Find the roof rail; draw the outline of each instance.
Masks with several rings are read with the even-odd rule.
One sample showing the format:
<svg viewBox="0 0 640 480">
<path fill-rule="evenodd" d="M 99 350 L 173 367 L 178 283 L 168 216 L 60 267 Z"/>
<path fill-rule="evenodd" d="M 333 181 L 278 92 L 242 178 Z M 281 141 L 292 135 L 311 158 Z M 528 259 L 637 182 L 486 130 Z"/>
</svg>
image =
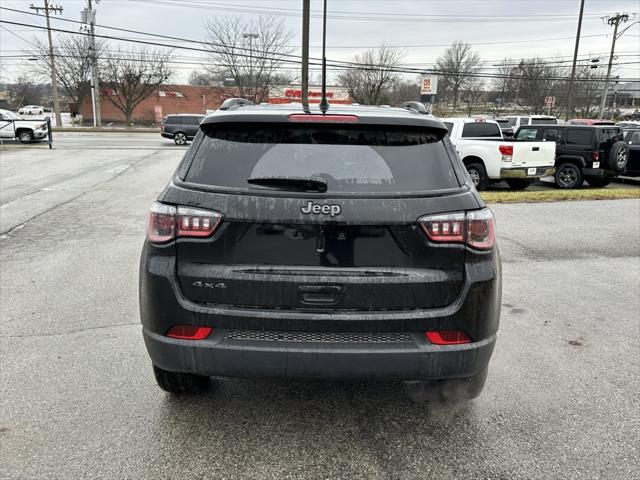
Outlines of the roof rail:
<svg viewBox="0 0 640 480">
<path fill-rule="evenodd" d="M 228 110 L 232 108 L 250 105 L 256 105 L 249 100 L 242 98 L 230 98 L 225 100 L 219 108 L 219 110 Z"/>
<path fill-rule="evenodd" d="M 401 104 L 400 107 L 409 110 L 414 111 L 418 113 L 425 114 L 429 114 L 429 112 L 427 108 L 421 103 L 417 101 L 409 101 Z"/>
</svg>

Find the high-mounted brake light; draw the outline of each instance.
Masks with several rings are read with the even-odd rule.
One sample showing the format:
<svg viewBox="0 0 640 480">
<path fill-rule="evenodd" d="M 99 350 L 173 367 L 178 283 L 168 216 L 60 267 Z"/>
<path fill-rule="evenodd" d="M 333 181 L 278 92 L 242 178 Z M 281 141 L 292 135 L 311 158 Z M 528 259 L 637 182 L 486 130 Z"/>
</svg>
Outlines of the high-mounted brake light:
<svg viewBox="0 0 640 480">
<path fill-rule="evenodd" d="M 359 117 L 355 115 L 331 115 L 309 114 L 292 114 L 288 117 L 291 122 L 325 123 L 356 123 L 359 121 Z"/>
<path fill-rule="evenodd" d="M 180 325 L 172 327 L 167 333 L 166 336 L 172 338 L 178 339 L 195 340 L 202 340 L 208 337 L 213 329 L 210 327 L 201 327 L 191 326 Z"/>
<path fill-rule="evenodd" d="M 480 250 L 490 250 L 495 244 L 495 221 L 492 212 L 486 208 L 481 210 L 440 215 L 430 215 L 419 218 L 418 222 L 430 241 L 436 243 L 464 243 L 470 247 Z"/>
<path fill-rule="evenodd" d="M 443 330 L 439 331 L 429 331 L 425 333 L 426 338 L 428 339 L 430 343 L 437 345 L 453 345 L 460 344 L 471 343 L 471 339 L 469 337 L 464 331 L 458 330 Z"/>
<path fill-rule="evenodd" d="M 156 202 L 152 206 L 150 210 L 149 220 L 147 230 L 147 237 L 150 242 L 158 244 L 166 243 L 171 241 L 178 237 L 205 237 L 210 236 L 214 232 L 221 222 L 223 217 L 220 213 L 212 211 L 185 207 L 175 207 Z"/>
<path fill-rule="evenodd" d="M 502 162 L 510 162 L 512 161 L 513 153 L 513 145 L 499 145 L 499 150 L 502 156 Z"/>
</svg>

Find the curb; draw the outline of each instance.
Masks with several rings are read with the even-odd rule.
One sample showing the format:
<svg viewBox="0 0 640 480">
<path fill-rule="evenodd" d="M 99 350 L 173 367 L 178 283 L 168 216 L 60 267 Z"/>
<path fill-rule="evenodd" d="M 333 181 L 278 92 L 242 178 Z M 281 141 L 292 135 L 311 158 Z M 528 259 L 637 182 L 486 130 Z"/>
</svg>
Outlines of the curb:
<svg viewBox="0 0 640 480">
<path fill-rule="evenodd" d="M 75 132 L 80 133 L 150 133 L 161 133 L 159 128 L 108 128 L 78 127 L 53 127 L 52 130 L 53 134 L 62 132 L 67 133 L 71 133 Z"/>
</svg>

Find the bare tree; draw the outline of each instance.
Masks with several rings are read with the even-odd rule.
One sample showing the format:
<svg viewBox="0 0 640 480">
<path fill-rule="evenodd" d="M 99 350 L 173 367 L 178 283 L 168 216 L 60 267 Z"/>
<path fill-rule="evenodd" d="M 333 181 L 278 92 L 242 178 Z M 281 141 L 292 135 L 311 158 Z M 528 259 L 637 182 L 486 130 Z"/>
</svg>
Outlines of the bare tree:
<svg viewBox="0 0 640 480">
<path fill-rule="evenodd" d="M 106 42 L 100 39 L 96 39 L 96 52 L 91 51 L 91 42 L 89 37 L 70 34 L 62 34 L 55 39 L 56 51 L 56 69 L 58 84 L 64 95 L 76 103 L 80 103 L 84 97 L 91 94 L 90 68 L 91 56 L 93 52 L 100 59 L 106 47 Z M 48 54 L 48 44 L 40 39 L 35 39 L 38 52 L 38 60 L 35 66 L 36 73 L 44 78 L 50 78 L 51 69 L 50 64 L 50 58 Z"/>
<path fill-rule="evenodd" d="M 590 65 L 585 65 L 578 68 L 576 75 L 576 80 L 574 92 L 574 104 L 578 109 L 579 116 L 583 118 L 591 118 L 596 115 L 599 107 L 597 103 L 601 96 L 604 83 L 604 78 L 605 74 L 600 70 L 592 69 Z M 573 115 L 574 111 L 569 114 Z"/>
<path fill-rule="evenodd" d="M 43 102 L 45 86 L 34 81 L 33 77 L 26 74 L 22 74 L 17 77 L 15 81 L 7 86 L 9 98 L 12 105 L 18 107 L 29 104 L 39 105 Z"/>
<path fill-rule="evenodd" d="M 505 58 L 496 71 L 497 76 L 492 83 L 492 92 L 490 97 L 492 114 L 499 116 L 504 113 L 503 112 L 507 110 L 510 99 L 513 99 L 516 88 L 516 82 L 514 79 L 514 64 L 511 59 Z"/>
<path fill-rule="evenodd" d="M 522 59 L 519 64 L 514 70 L 514 75 L 519 77 L 519 92 L 520 104 L 528 107 L 531 113 L 538 114 L 543 113 L 545 109 L 544 104 L 544 100 L 545 96 L 552 96 L 559 90 L 560 84 L 558 78 L 561 74 L 553 63 L 540 58 L 531 58 L 529 59 Z"/>
<path fill-rule="evenodd" d="M 462 98 L 466 105 L 467 114 L 470 118 L 473 114 L 474 107 L 478 105 L 485 95 L 484 82 L 481 78 L 473 77 L 466 82 L 465 89 L 462 93 Z"/>
<path fill-rule="evenodd" d="M 261 16 L 256 20 L 252 19 L 248 20 L 243 17 L 220 17 L 210 19 L 204 23 L 208 41 L 203 45 L 208 51 L 204 68 L 214 75 L 220 74 L 233 79 L 241 97 L 257 102 L 266 101 L 270 87 L 280 85 L 283 77 L 277 74 L 287 57 L 293 50 L 289 45 L 293 35 L 285 29 L 284 19 L 270 16 Z"/>
<path fill-rule="evenodd" d="M 436 68 L 440 75 L 439 85 L 438 86 L 441 91 L 441 97 L 444 96 L 443 100 L 447 100 L 447 94 L 450 89 L 453 101 L 453 107 L 456 108 L 458 104 L 460 92 L 477 71 L 481 63 L 481 59 L 479 55 L 473 51 L 470 44 L 457 41 L 446 49 L 436 62 Z"/>
<path fill-rule="evenodd" d="M 388 104 L 396 106 L 407 101 L 420 101 L 420 86 L 421 80 L 419 76 L 416 79 L 410 80 L 405 79 L 394 82 L 389 93 L 390 98 Z"/>
<path fill-rule="evenodd" d="M 125 115 L 127 123 L 131 123 L 134 110 L 136 106 L 151 94 L 155 89 L 172 75 L 173 71 L 169 64 L 170 52 L 149 49 L 144 46 L 132 51 L 123 51 L 120 47 L 102 61 L 102 68 L 103 86 L 112 90 L 105 97 L 119 110 Z"/>
<path fill-rule="evenodd" d="M 338 75 L 338 82 L 347 88 L 352 99 L 356 102 L 369 105 L 386 104 L 391 102 L 391 90 L 398 81 L 399 77 L 395 70 L 404 55 L 400 50 L 383 45 L 379 48 L 367 50 L 361 54 L 355 56 L 352 61 L 359 65 Z"/>
</svg>

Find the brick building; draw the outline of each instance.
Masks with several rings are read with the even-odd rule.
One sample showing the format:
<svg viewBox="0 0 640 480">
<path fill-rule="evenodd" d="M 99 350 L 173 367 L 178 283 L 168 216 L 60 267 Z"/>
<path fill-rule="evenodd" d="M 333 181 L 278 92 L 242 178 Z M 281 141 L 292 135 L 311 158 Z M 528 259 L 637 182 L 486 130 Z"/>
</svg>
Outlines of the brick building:
<svg viewBox="0 0 640 480">
<path fill-rule="evenodd" d="M 133 122 L 147 124 L 160 122 L 165 115 L 179 113 L 204 113 L 208 110 L 216 110 L 225 99 L 233 96 L 234 92 L 232 88 L 222 88 L 206 86 L 178 85 L 162 85 L 135 107 L 133 114 Z M 106 97 L 118 93 L 107 87 L 102 87 L 101 110 L 103 123 L 116 122 L 125 122 L 125 115 Z M 91 122 L 93 118 L 91 96 L 86 96 L 80 106 L 79 111 L 85 121 Z"/>
</svg>

